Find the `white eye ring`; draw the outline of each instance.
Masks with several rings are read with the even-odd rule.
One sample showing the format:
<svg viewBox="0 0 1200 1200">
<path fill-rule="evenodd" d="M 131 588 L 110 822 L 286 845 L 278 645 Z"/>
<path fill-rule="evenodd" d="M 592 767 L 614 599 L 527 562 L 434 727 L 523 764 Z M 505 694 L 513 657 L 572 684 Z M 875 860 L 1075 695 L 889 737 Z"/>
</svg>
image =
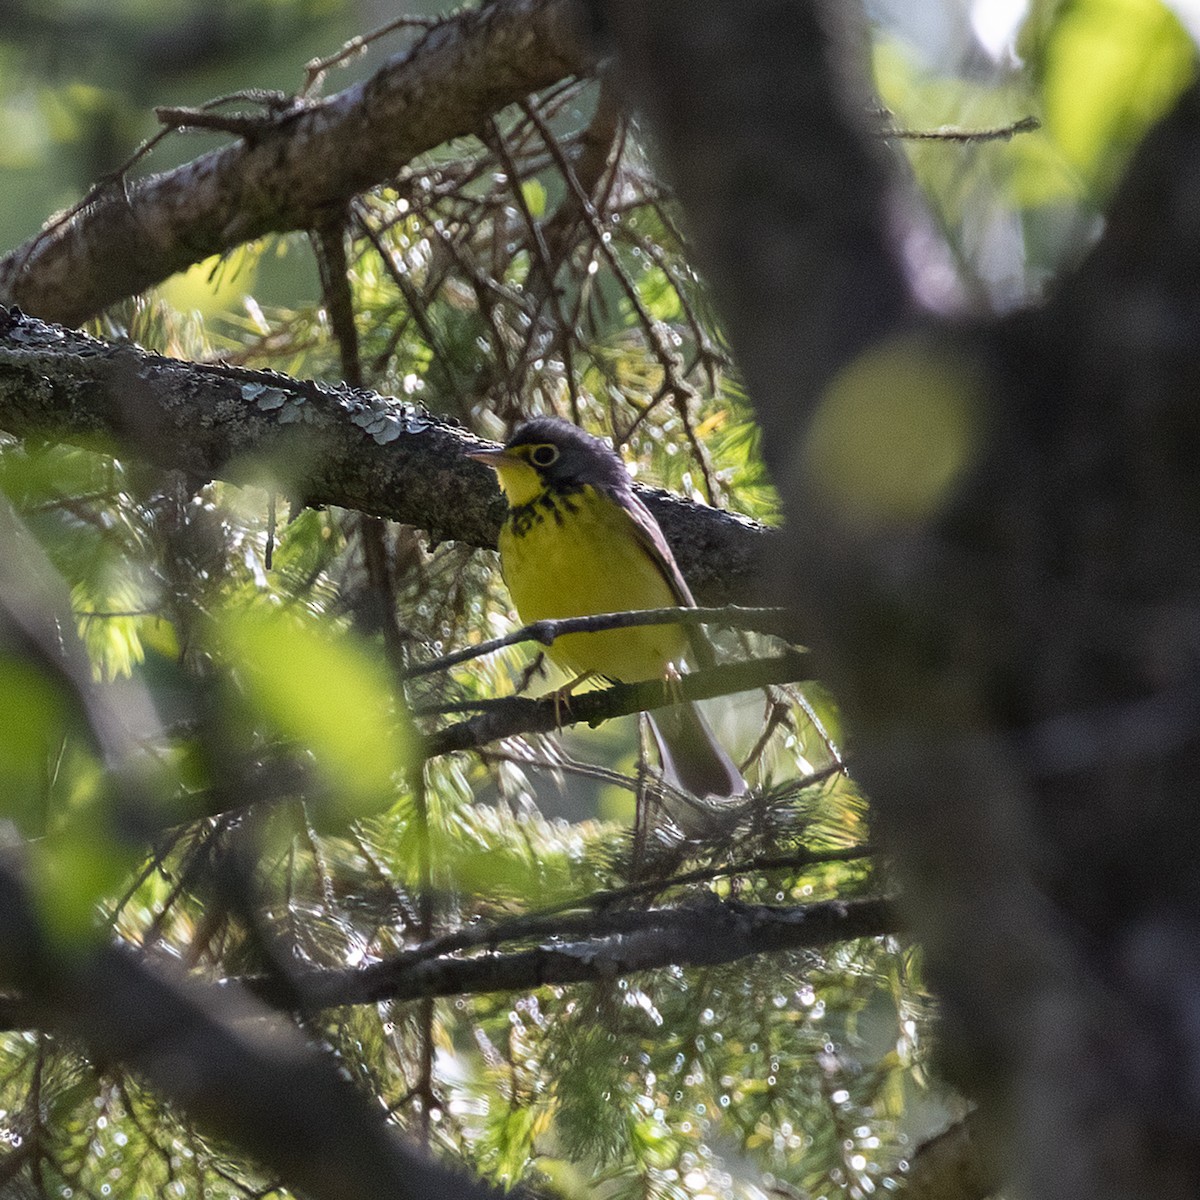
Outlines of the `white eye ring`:
<svg viewBox="0 0 1200 1200">
<path fill-rule="evenodd" d="M 559 457 L 559 451 L 555 446 L 548 444 L 542 444 L 533 448 L 530 453 L 530 460 L 535 466 L 543 468 L 551 466 Z"/>
</svg>

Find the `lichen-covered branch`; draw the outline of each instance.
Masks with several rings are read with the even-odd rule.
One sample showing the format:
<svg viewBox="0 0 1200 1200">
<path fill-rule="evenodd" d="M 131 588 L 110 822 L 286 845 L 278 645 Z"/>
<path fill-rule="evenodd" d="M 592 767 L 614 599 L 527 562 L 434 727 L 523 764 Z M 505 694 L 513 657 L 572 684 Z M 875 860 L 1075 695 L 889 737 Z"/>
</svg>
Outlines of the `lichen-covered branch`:
<svg viewBox="0 0 1200 1200">
<path fill-rule="evenodd" d="M 216 479 L 273 486 L 310 505 L 335 505 L 401 521 L 429 531 L 434 538 L 492 547 L 505 509 L 492 472 L 463 457 L 478 440 L 410 403 L 344 387 L 332 388 L 272 373 L 168 359 L 131 346 L 116 346 L 0 308 L 0 428 L 15 435 L 102 446 L 184 472 L 199 482 Z M 745 519 L 652 489 L 639 493 L 658 518 L 697 597 L 706 603 L 753 603 L 764 598 L 761 564 L 775 533 Z"/>
</svg>

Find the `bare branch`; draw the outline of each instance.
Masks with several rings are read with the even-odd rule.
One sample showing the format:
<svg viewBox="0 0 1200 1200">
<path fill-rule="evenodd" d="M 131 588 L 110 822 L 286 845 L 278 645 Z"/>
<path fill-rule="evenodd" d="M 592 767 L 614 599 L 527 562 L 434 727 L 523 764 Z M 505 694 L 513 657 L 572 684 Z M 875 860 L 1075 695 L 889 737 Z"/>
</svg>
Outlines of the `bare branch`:
<svg viewBox="0 0 1200 1200">
<path fill-rule="evenodd" d="M 309 229 L 327 209 L 341 209 L 362 190 L 388 181 L 414 157 L 455 137 L 471 134 L 493 113 L 569 76 L 589 73 L 594 63 L 576 36 L 569 0 L 500 0 L 477 9 L 467 9 L 429 31 L 412 51 L 392 57 L 373 77 L 322 101 L 298 101 L 292 109 L 254 121 L 253 135 L 175 169 L 126 186 L 122 180 L 75 214 L 0 260 L 0 299 L 47 318 L 74 324 L 194 263 L 270 233 Z"/>
<path fill-rule="evenodd" d="M 574 633 L 665 624 L 693 625 L 712 624 L 728 628 L 781 634 L 790 624 L 788 610 L 779 607 L 751 608 L 730 605 L 721 607 L 666 608 L 649 610 L 635 610 L 555 620 L 542 620 L 526 625 L 512 633 L 409 667 L 405 673 L 410 678 L 445 670 L 476 658 L 488 655 L 508 646 L 531 640 L 548 647 L 560 637 Z"/>
<path fill-rule="evenodd" d="M 314 972 L 301 978 L 306 1000 L 316 1008 L 428 997 L 525 990 L 543 985 L 609 981 L 631 973 L 671 966 L 712 966 L 759 954 L 803 950 L 859 938 L 886 936 L 900 932 L 900 920 L 890 899 L 876 898 L 850 901 L 826 901 L 804 906 L 781 907 L 716 901 L 652 911 L 626 910 L 558 921 L 566 933 L 574 927 L 592 933 L 588 940 L 542 946 L 521 952 L 464 959 L 444 957 L 415 963 L 403 956 L 363 968 Z M 272 1001 L 277 980 L 265 976 L 244 983 L 262 998 Z"/>
<path fill-rule="evenodd" d="M 789 650 L 779 656 L 720 665 L 668 682 L 652 681 L 613 685 L 605 689 L 571 696 L 536 700 L 514 697 L 465 705 L 441 706 L 439 712 L 481 708 L 487 709 L 478 716 L 436 732 L 426 739 L 425 754 L 429 758 L 457 751 L 473 749 L 499 739 L 532 733 L 545 733 L 582 722 L 592 725 L 614 718 L 678 703 L 681 699 L 698 700 L 799 680 L 803 674 L 804 656 Z"/>
</svg>

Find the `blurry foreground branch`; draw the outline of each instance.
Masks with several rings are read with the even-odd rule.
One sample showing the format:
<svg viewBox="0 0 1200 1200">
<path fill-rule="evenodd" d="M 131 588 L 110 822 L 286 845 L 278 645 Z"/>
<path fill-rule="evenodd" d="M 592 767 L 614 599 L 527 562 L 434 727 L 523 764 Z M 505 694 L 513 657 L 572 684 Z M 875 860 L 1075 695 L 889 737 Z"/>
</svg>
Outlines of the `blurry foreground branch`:
<svg viewBox="0 0 1200 1200">
<path fill-rule="evenodd" d="M 238 1145 L 313 1200 L 375 1200 L 384 1194 L 403 1200 L 484 1200 L 494 1192 L 433 1163 L 408 1146 L 378 1108 L 340 1076 L 337 1064 L 306 1045 L 301 1033 L 235 986 L 220 992 L 189 980 L 171 962 L 151 963 L 116 945 L 102 945 L 63 956 L 47 947 L 14 863 L 0 865 L 0 985 L 34 986 L 22 1005 L 27 1027 L 48 1029 L 80 1039 L 96 1062 L 119 1063 L 137 1074 L 209 1132 Z"/>
<path fill-rule="evenodd" d="M 764 431 L 764 449 L 790 508 L 782 553 L 804 638 L 843 706 L 880 841 L 894 852 L 907 910 L 941 1003 L 941 1066 L 977 1102 L 981 1128 L 1003 1148 L 1014 1191 L 1037 1200 L 1156 1200 L 1200 1194 L 1200 1053 L 1195 1000 L 1200 969 L 1200 909 L 1195 850 L 1200 834 L 1200 730 L 1180 700 L 1196 686 L 1200 579 L 1196 315 L 1200 308 L 1200 91 L 1194 83 L 1142 143 L 1088 259 L 1045 305 L 966 328 L 924 311 L 895 248 L 925 220 L 863 121 L 869 76 L 862 38 L 840 36 L 862 7 L 828 2 L 610 0 L 596 4 L 619 48 L 625 75 L 652 120 Z M 863 502 L 870 487 L 841 491 L 815 432 L 822 417 L 847 405 L 846 438 L 865 426 L 883 393 L 903 430 L 939 385 L 975 426 L 955 484 L 907 514 Z M 911 444 L 901 460 L 882 450 L 878 460 L 911 478 L 922 456 Z M 900 440 L 875 418 L 870 443 L 887 448 Z"/>
</svg>

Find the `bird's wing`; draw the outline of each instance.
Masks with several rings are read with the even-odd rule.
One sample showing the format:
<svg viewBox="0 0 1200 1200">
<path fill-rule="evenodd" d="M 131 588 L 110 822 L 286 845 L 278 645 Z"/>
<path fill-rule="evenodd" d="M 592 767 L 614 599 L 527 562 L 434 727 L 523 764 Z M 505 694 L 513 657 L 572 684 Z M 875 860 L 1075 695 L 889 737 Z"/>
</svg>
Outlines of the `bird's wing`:
<svg viewBox="0 0 1200 1200">
<path fill-rule="evenodd" d="M 695 601 L 658 523 L 646 507 L 631 490 L 625 490 L 619 498 L 622 508 L 628 515 L 637 540 L 653 560 L 680 607 L 695 607 Z M 686 631 L 697 666 L 704 667 L 712 665 L 715 661 L 712 648 L 700 627 L 692 624 Z"/>
</svg>

